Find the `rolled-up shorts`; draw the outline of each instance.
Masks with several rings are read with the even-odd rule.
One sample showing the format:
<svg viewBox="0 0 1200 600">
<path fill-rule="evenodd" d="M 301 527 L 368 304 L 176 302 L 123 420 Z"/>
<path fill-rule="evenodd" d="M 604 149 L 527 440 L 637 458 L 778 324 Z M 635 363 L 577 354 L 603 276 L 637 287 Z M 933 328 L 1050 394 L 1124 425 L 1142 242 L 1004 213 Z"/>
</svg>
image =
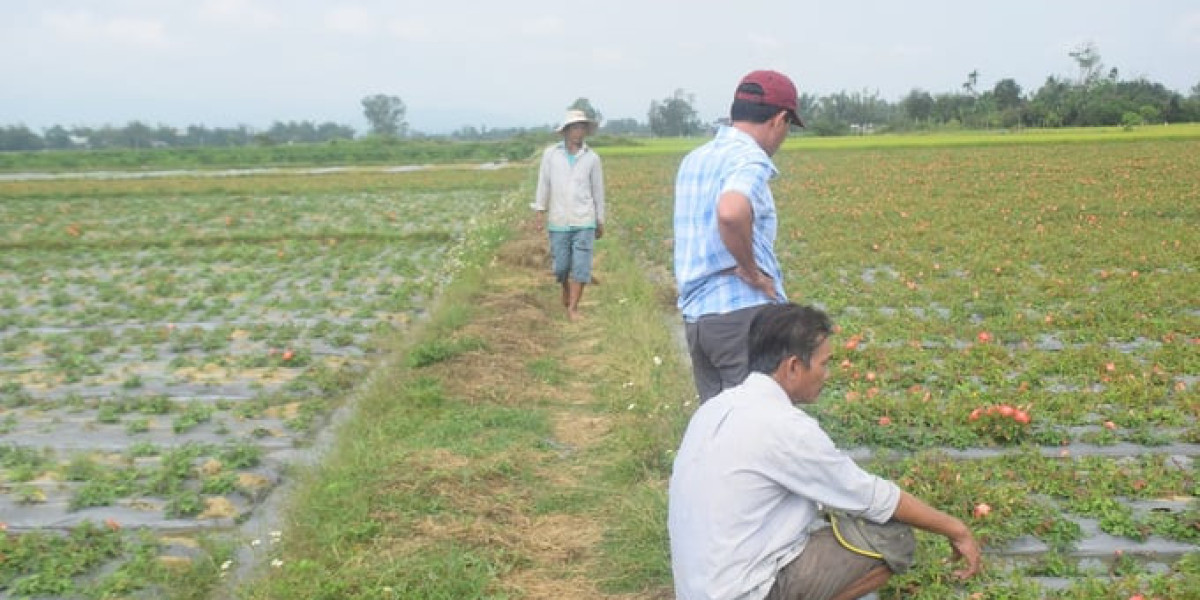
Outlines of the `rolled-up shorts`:
<svg viewBox="0 0 1200 600">
<path fill-rule="evenodd" d="M 590 228 L 570 231 L 550 231 L 549 236 L 551 252 L 553 259 L 553 268 L 556 279 L 561 284 L 569 278 L 579 283 L 590 283 L 595 237 L 595 230 Z"/>
<path fill-rule="evenodd" d="M 883 559 L 866 556 L 848 550 L 836 539 L 830 526 L 813 531 L 802 553 L 780 570 L 765 600 L 827 600 L 862 578 L 875 568 L 888 565 Z M 882 525 L 870 525 L 877 528 L 910 527 L 901 523 L 891 521 Z M 898 550 L 910 556 L 915 550 L 915 545 Z"/>
</svg>

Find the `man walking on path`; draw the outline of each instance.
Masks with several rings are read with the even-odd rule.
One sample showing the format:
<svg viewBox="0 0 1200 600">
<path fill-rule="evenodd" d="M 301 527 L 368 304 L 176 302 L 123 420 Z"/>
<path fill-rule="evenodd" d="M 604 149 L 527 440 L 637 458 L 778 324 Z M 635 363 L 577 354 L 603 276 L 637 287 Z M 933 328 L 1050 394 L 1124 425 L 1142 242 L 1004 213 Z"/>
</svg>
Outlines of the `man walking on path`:
<svg viewBox="0 0 1200 600">
<path fill-rule="evenodd" d="M 562 288 L 562 302 L 571 321 L 580 318 L 579 307 L 585 285 L 590 283 L 594 242 L 604 234 L 605 202 L 603 173 L 600 158 L 583 142 L 586 136 L 594 133 L 597 123 L 581 110 L 569 110 L 557 131 L 563 135 L 563 141 L 547 148 L 543 153 L 534 203 L 530 206 L 538 213 L 538 226 L 548 231 L 554 273 Z"/>
<path fill-rule="evenodd" d="M 804 127 L 798 113 L 798 93 L 789 77 L 774 71 L 753 71 L 740 80 L 731 107 L 731 125 L 721 127 L 712 140 L 690 153 L 680 165 L 676 182 L 674 218 L 674 270 L 695 383 L 702 402 L 739 383 L 747 376 L 746 331 L 751 320 L 762 306 L 787 300 L 774 244 L 778 225 L 775 204 L 768 182 L 779 173 L 771 159 L 787 137 L 791 126 Z"/>
<path fill-rule="evenodd" d="M 968 579 L 980 570 L 981 550 L 971 531 L 962 521 L 930 506 L 888 481 L 865 471 L 835 446 L 816 420 L 800 407 L 817 401 L 827 377 L 833 325 L 822 311 L 787 303 L 767 305 L 753 318 L 748 334 L 749 375 L 743 383 L 727 390 L 700 406 L 691 417 L 675 459 L 669 486 L 668 525 L 675 588 L 678 600 L 821 600 L 858 598 L 883 586 L 894 573 L 901 573 L 912 564 L 915 547 L 911 526 L 947 537 L 955 557 L 965 561 L 957 576 Z M 824 513 L 833 515 L 831 525 L 822 527 Z"/>
</svg>

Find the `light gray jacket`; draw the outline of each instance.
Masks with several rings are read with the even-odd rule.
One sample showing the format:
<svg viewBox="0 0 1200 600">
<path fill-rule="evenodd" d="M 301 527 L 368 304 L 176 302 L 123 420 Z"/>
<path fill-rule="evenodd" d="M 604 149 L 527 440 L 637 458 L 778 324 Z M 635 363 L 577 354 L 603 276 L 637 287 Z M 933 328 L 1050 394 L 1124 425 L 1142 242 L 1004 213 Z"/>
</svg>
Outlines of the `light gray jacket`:
<svg viewBox="0 0 1200 600">
<path fill-rule="evenodd" d="M 605 223 L 605 199 L 603 173 L 600 157 L 584 143 L 573 166 L 569 161 L 564 143 L 560 142 L 547 148 L 543 153 L 535 198 L 531 208 L 540 211 L 548 211 L 546 224 L 549 231 L 594 227 Z"/>
</svg>

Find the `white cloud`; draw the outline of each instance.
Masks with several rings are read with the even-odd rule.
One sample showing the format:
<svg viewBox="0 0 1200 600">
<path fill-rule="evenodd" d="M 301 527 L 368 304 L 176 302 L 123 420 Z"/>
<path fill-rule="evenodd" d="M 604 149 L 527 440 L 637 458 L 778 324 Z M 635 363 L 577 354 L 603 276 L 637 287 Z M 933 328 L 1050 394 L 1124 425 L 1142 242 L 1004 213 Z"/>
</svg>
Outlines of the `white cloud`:
<svg viewBox="0 0 1200 600">
<path fill-rule="evenodd" d="M 146 19 L 122 18 L 115 18 L 106 23 L 104 29 L 107 35 L 113 39 L 126 41 L 136 45 L 160 47 L 166 46 L 168 41 L 164 24 L 158 21 Z"/>
<path fill-rule="evenodd" d="M 1143 73 L 1175 90 L 1196 85 L 1200 38 L 1200 0 L 1159 0 L 1155 10 L 1135 10 L 1129 0 L 1101 0 L 1119 9 L 1102 11 L 1081 0 L 972 3 L 972 10 L 947 10 L 948 0 L 917 0 L 902 6 L 876 2 L 878 11 L 863 13 L 861 3 L 750 2 L 745 8 L 769 8 L 773 20 L 713 40 L 695 33 L 722 27 L 722 6 L 712 2 L 655 2 L 619 0 L 589 4 L 578 16 L 567 4 L 528 0 L 507 2 L 414 2 L 390 0 L 0 0 L 0 55 L 24 58 L 0 61 L 0 74 L 15 92 L 0 94 L 0 127 L 6 119 L 38 124 L 118 121 L 151 116 L 181 125 L 188 122 L 269 124 L 273 119 L 350 119 L 362 127 L 358 99 L 370 92 L 398 93 L 409 103 L 412 125 L 420 130 L 431 126 L 417 106 L 459 110 L 444 123 L 448 131 L 464 123 L 510 126 L 556 119 L 567 102 L 586 94 L 609 116 L 645 118 L 645 105 L 678 89 L 694 94 L 703 119 L 723 115 L 736 80 L 752 69 L 775 68 L 791 76 L 802 91 L 821 94 L 876 88 L 891 101 L 914 89 L 957 92 L 969 71 L 980 70 L 980 88 L 1010 76 L 1032 91 L 1050 74 L 1075 79 L 1078 68 L 1067 54 L 1089 38 L 1097 42 L 1105 64 L 1120 66 L 1122 75 Z M 1021 44 L 987 31 L 1019 31 Z M 154 86 L 153 93 L 130 93 L 132 85 Z M 447 89 L 453 89 L 455 106 L 444 106 Z M 134 107 L 132 96 L 154 97 Z"/>
<path fill-rule="evenodd" d="M 591 52 L 591 59 L 593 64 L 602 67 L 616 67 L 625 63 L 625 55 L 621 50 L 611 47 L 594 47 Z"/>
<path fill-rule="evenodd" d="M 400 19 L 393 19 L 388 22 L 386 28 L 389 34 L 403 41 L 415 42 L 432 40 L 435 36 L 433 27 L 429 23 L 422 19 L 406 18 Z"/>
<path fill-rule="evenodd" d="M 1179 19 L 1171 37 L 1176 41 L 1186 46 L 1200 46 L 1200 12 L 1194 12 L 1183 16 Z"/>
<path fill-rule="evenodd" d="M 238 25 L 242 27 L 260 29 L 272 28 L 281 24 L 283 20 L 278 14 L 257 4 L 252 0 L 205 0 L 200 7 L 200 14 L 209 20 Z"/>
<path fill-rule="evenodd" d="M 121 17 L 98 18 L 86 11 L 79 10 L 70 12 L 52 12 L 44 15 L 44 21 L 58 41 L 65 43 L 97 41 L 135 46 L 160 48 L 169 45 L 165 27 L 162 22 L 154 19 Z"/>
<path fill-rule="evenodd" d="M 773 36 L 764 34 L 751 33 L 748 36 L 749 45 L 757 52 L 763 54 L 776 54 L 784 48 L 784 44 L 777 38 Z"/>
<path fill-rule="evenodd" d="M 548 37 L 561 35 L 566 32 L 566 21 L 559 17 L 548 16 L 519 22 L 518 29 L 523 35 L 530 36 Z"/>
<path fill-rule="evenodd" d="M 334 31 L 339 33 L 355 35 L 371 35 L 376 29 L 376 19 L 366 10 L 360 7 L 347 6 L 335 8 L 327 13 L 325 21 L 328 27 Z"/>
<path fill-rule="evenodd" d="M 904 60 L 931 57 L 932 51 L 929 47 L 906 44 L 898 44 L 889 48 L 885 53 L 890 57 Z"/>
</svg>

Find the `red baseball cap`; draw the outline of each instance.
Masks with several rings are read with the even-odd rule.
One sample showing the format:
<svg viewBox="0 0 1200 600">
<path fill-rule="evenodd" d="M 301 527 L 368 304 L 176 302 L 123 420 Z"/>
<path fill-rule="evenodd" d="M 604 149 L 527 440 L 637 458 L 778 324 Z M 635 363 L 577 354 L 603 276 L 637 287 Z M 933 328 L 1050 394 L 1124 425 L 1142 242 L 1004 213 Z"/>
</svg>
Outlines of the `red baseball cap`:
<svg viewBox="0 0 1200 600">
<path fill-rule="evenodd" d="M 796 85 L 784 74 L 771 70 L 756 70 L 743 77 L 739 84 L 735 95 L 735 99 L 779 108 L 787 111 L 789 120 L 793 124 L 800 127 L 806 127 L 798 113 L 798 95 Z"/>
</svg>

